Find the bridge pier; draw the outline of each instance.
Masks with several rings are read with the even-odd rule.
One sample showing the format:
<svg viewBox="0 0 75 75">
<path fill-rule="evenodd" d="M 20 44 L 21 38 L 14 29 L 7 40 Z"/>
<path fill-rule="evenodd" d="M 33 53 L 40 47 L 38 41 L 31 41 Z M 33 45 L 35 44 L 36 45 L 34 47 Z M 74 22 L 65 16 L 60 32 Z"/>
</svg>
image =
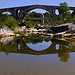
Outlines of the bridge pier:
<svg viewBox="0 0 75 75">
<path fill-rule="evenodd" d="M 45 19 L 41 20 L 41 24 L 44 25 L 44 20 Z M 44 18 L 44 14 L 42 14 L 42 18 Z"/>
</svg>

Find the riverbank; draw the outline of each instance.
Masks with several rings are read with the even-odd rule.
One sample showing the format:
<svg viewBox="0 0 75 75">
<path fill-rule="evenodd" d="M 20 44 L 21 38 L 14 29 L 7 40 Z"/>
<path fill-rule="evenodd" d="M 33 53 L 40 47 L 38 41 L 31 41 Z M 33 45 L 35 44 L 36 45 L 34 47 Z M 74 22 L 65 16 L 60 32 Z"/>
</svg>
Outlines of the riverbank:
<svg viewBox="0 0 75 75">
<path fill-rule="evenodd" d="M 73 23 L 68 23 L 64 24 L 56 26 L 51 26 L 47 25 L 43 26 L 37 26 L 33 28 L 28 28 L 25 26 L 16 27 L 14 31 L 13 31 L 7 26 L 3 25 L 1 26 L 0 24 L 0 36 L 4 37 L 11 36 L 17 36 L 24 35 L 25 37 L 25 34 L 33 34 L 31 33 L 36 34 L 41 34 L 46 35 L 50 37 L 74 37 L 75 35 L 75 24 Z"/>
</svg>

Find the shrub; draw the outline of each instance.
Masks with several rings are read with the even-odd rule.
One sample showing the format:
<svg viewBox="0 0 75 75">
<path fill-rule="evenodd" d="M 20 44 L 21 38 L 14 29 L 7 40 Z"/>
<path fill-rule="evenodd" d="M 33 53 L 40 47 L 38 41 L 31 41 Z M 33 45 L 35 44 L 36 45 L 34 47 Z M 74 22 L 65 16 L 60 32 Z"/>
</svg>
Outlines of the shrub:
<svg viewBox="0 0 75 75">
<path fill-rule="evenodd" d="M 13 30 L 17 27 L 18 27 L 18 22 L 14 19 L 12 19 L 8 18 L 5 22 L 4 24 L 8 26 Z"/>
<path fill-rule="evenodd" d="M 5 25 L 9 27 L 13 30 L 17 27 L 18 27 L 18 23 L 17 20 L 13 19 L 11 19 L 10 15 L 6 14 L 1 14 L 0 17 L 0 25 Z"/>
<path fill-rule="evenodd" d="M 2 38 L 1 34 L 0 36 L 0 40 Z"/>
</svg>

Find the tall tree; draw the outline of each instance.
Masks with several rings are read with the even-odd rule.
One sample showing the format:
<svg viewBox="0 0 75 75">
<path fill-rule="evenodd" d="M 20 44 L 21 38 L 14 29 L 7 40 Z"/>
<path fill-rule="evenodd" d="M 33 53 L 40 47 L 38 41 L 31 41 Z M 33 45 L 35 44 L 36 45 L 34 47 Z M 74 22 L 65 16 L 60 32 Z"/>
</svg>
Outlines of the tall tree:
<svg viewBox="0 0 75 75">
<path fill-rule="evenodd" d="M 60 3 L 60 6 L 58 8 L 59 14 L 65 15 L 64 14 L 69 11 L 69 8 L 67 3 L 65 1 L 64 3 Z"/>
</svg>

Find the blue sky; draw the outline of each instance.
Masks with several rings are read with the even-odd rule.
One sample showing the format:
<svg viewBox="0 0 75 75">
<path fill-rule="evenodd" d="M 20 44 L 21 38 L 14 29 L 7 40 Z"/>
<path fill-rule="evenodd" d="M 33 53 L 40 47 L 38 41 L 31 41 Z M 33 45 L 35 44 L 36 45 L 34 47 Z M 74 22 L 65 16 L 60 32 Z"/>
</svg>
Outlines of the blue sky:
<svg viewBox="0 0 75 75">
<path fill-rule="evenodd" d="M 0 9 L 3 8 L 15 7 L 22 6 L 35 5 L 37 4 L 42 5 L 53 5 L 57 6 L 61 3 L 63 2 L 67 2 L 68 3 L 68 7 L 69 6 L 75 7 L 75 0 L 0 0 Z M 40 12 L 44 12 L 44 10 L 36 10 L 34 11 Z"/>
</svg>

